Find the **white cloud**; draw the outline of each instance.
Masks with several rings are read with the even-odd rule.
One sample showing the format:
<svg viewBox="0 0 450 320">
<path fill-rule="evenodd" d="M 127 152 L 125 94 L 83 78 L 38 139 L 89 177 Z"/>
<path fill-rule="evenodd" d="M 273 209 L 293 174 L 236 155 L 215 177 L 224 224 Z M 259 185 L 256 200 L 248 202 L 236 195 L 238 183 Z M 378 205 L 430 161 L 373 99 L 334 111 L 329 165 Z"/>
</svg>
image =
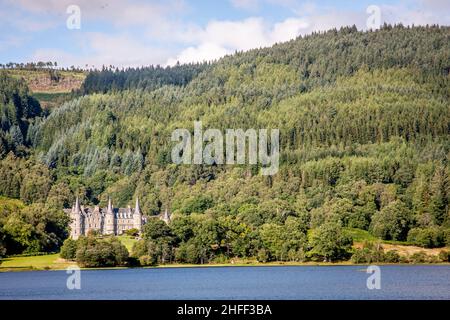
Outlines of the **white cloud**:
<svg viewBox="0 0 450 320">
<path fill-rule="evenodd" d="M 214 60 L 237 50 L 240 51 L 255 48 L 269 46 L 277 42 L 287 41 L 296 37 L 302 32 L 302 29 L 306 28 L 310 25 L 303 19 L 290 18 L 278 23 L 270 25 L 261 18 L 250 18 L 240 21 L 210 21 L 205 28 L 191 27 L 181 34 L 179 38 L 185 42 L 194 44 L 183 50 L 176 56 L 168 59 L 167 64 L 172 65 L 179 61 L 180 63 L 206 61 Z"/>
<path fill-rule="evenodd" d="M 249 18 L 242 21 L 211 21 L 206 27 L 204 31 L 200 31 L 197 35 L 197 37 L 206 42 L 215 43 L 222 46 L 243 50 L 252 48 L 266 43 L 266 36 L 264 28 L 264 23 L 262 18 Z"/>
<path fill-rule="evenodd" d="M 305 19 L 288 18 L 282 22 L 274 24 L 273 30 L 270 35 L 271 41 L 272 43 L 277 42 L 283 42 L 295 38 L 299 35 L 305 32 L 305 31 L 311 24 Z"/>
<path fill-rule="evenodd" d="M 174 65 L 178 62 L 182 64 L 184 63 L 197 62 L 208 61 L 212 61 L 231 53 L 230 51 L 225 48 L 213 43 L 204 43 L 195 47 L 189 47 L 183 50 L 178 54 L 176 58 L 169 58 L 165 65 Z"/>
</svg>

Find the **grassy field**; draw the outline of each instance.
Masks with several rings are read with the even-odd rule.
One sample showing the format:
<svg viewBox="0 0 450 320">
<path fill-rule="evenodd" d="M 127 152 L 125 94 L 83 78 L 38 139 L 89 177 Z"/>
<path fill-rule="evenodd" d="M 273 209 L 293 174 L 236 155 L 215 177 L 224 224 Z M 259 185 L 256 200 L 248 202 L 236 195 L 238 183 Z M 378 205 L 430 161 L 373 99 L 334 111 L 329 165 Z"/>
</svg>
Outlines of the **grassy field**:
<svg viewBox="0 0 450 320">
<path fill-rule="evenodd" d="M 75 263 L 69 262 L 64 260 L 59 257 L 59 254 L 51 254 L 49 255 L 34 256 L 20 257 L 10 257 L 3 259 L 0 265 L 0 271 L 14 271 L 37 270 L 50 270 L 63 269 Z"/>
<path fill-rule="evenodd" d="M 68 267 L 74 265 L 74 262 L 66 261 L 60 258 L 58 254 L 50 254 L 52 255 L 21 257 L 13 257 L 4 259 L 2 264 L 0 264 L 0 272 L 22 271 L 39 270 L 60 270 Z M 211 267 L 256 266 L 298 266 L 305 265 L 303 266 L 322 265 L 350 265 L 351 263 L 347 261 L 336 263 L 323 263 L 309 262 L 305 263 L 291 262 L 278 262 L 260 263 L 255 260 L 247 260 L 237 259 L 229 263 L 212 263 L 200 265 L 201 264 L 170 264 L 158 265 L 154 267 L 148 267 L 151 268 L 166 268 Z M 104 268 L 107 269 L 117 269 L 115 268 Z"/>
<path fill-rule="evenodd" d="M 48 255 L 33 256 L 19 257 L 12 257 L 4 258 L 0 266 L 0 271 L 14 271 L 37 270 L 51 270 L 64 269 L 69 266 L 76 264 L 73 262 L 64 260 L 59 257 L 59 254 L 50 254 Z M 137 241 L 134 237 L 131 237 L 124 235 L 118 237 L 122 243 L 126 246 L 128 251 L 131 252 L 133 244 Z"/>
<path fill-rule="evenodd" d="M 403 246 L 413 246 L 413 244 L 406 241 L 404 241 L 382 240 L 370 234 L 368 231 L 360 229 L 354 228 L 344 228 L 344 232 L 348 235 L 352 237 L 353 241 L 356 243 L 358 243 L 366 241 L 372 242 L 376 242 L 380 241 L 383 245 L 384 244 Z"/>
<path fill-rule="evenodd" d="M 131 253 L 132 249 L 133 246 L 136 241 L 137 243 L 137 240 L 133 237 L 132 237 L 125 235 L 120 235 L 122 236 L 118 236 L 119 240 L 123 243 L 129 252 Z"/>
<path fill-rule="evenodd" d="M 375 242 L 379 240 L 379 239 L 369 233 L 368 231 L 360 229 L 354 228 L 344 228 L 344 232 L 353 239 L 354 242 L 361 242 L 368 241 Z"/>
</svg>

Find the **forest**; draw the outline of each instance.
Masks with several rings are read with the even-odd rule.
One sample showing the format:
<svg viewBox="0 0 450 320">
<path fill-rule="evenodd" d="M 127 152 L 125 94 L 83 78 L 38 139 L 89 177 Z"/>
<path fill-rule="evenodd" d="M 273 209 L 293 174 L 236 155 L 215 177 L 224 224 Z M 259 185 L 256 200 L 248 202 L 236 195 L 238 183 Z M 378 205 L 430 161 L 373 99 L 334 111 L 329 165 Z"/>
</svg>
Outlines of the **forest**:
<svg viewBox="0 0 450 320">
<path fill-rule="evenodd" d="M 172 67 L 151 66 L 147 67 L 119 69 L 112 66 L 108 67 L 104 67 L 100 70 L 91 70 L 88 74 L 80 90 L 81 94 L 88 94 L 97 92 L 104 93 L 114 90 L 136 89 L 140 88 L 150 91 L 163 86 L 168 85 L 185 86 L 200 73 L 208 68 L 208 63 L 199 63 L 197 64 L 178 64 Z"/>
<path fill-rule="evenodd" d="M 24 84 L 0 72 L 0 255 L 37 252 L 56 252 L 67 237 L 67 220 L 61 210 L 71 206 L 77 194 L 84 204 L 106 204 L 108 197 L 113 198 L 116 206 L 126 206 L 139 196 L 144 214 L 152 217 L 168 209 L 172 216 L 170 225 L 153 218 L 145 225 L 142 237 L 128 255 L 113 239 L 102 241 L 92 236 L 76 241 L 65 240 L 62 254 L 87 266 L 123 264 L 133 260 L 140 264 L 226 262 L 236 258 L 253 258 L 259 261 L 327 261 L 350 260 L 356 263 L 377 262 L 447 261 L 450 242 L 450 176 L 449 163 L 450 103 L 450 27 L 435 26 L 411 27 L 384 25 L 380 30 L 363 32 L 351 27 L 313 34 L 267 48 L 238 52 L 211 63 L 118 70 L 107 68 L 91 71 L 73 99 L 45 113 Z M 179 127 L 193 130 L 193 122 L 203 121 L 203 127 L 224 130 L 228 128 L 278 128 L 280 132 L 280 169 L 275 176 L 261 176 L 258 165 L 174 165 L 171 160 L 171 132 Z M 356 230 L 378 241 L 412 244 L 425 248 L 444 248 L 440 257 L 401 257 L 394 251 L 384 251 L 369 241 L 355 249 L 352 233 Z M 104 246 L 118 253 L 106 262 L 97 261 L 85 252 L 100 252 Z"/>
</svg>

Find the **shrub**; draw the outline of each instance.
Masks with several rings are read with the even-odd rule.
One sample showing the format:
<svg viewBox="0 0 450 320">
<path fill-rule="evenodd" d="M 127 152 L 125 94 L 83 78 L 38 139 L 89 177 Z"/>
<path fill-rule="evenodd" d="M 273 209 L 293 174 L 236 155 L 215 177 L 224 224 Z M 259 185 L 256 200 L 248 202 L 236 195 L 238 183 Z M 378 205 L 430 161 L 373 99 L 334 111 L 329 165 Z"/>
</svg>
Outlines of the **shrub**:
<svg viewBox="0 0 450 320">
<path fill-rule="evenodd" d="M 223 254 L 219 254 L 221 255 L 217 255 L 213 260 L 214 263 L 223 264 L 228 263 L 229 261 L 228 257 L 225 255 Z"/>
<path fill-rule="evenodd" d="M 156 265 L 157 261 L 157 259 L 153 256 L 148 255 L 144 255 L 140 257 L 139 256 L 139 261 L 141 266 L 151 266 Z"/>
<path fill-rule="evenodd" d="M 379 262 L 394 263 L 399 262 L 400 258 L 399 254 L 395 250 L 391 250 L 386 252 L 385 253 L 383 247 L 379 243 L 365 242 L 362 248 L 356 249 L 351 258 L 352 262 L 357 263 L 368 263 Z"/>
<path fill-rule="evenodd" d="M 360 248 L 356 249 L 351 258 L 351 261 L 354 263 L 359 264 L 368 263 L 370 259 L 370 252 L 367 248 L 363 248 L 359 249 Z"/>
<path fill-rule="evenodd" d="M 288 257 L 289 261 L 302 262 L 306 260 L 306 256 L 304 251 L 301 249 L 299 249 L 297 250 L 292 249 L 288 251 Z"/>
<path fill-rule="evenodd" d="M 448 229 L 444 229 L 443 232 L 444 241 L 446 246 L 450 247 L 450 228 L 446 228 Z"/>
<path fill-rule="evenodd" d="M 352 262 L 357 263 L 370 263 L 377 262 L 396 263 L 400 261 L 400 256 L 396 250 L 392 250 L 385 252 L 383 248 L 380 243 L 375 243 L 365 241 L 361 249 L 356 249 L 351 258 Z"/>
<path fill-rule="evenodd" d="M 428 262 L 428 257 L 426 253 L 422 251 L 418 252 L 417 252 L 411 255 L 409 258 L 410 263 L 415 263 L 413 264 L 419 263 L 423 263 Z"/>
<path fill-rule="evenodd" d="M 384 255 L 384 262 L 391 263 L 397 263 L 401 261 L 401 258 L 397 251 L 393 250 L 388 250 Z"/>
<path fill-rule="evenodd" d="M 410 261 L 408 256 L 401 255 L 403 256 L 400 256 L 399 261 L 399 263 L 403 263 L 403 264 L 411 262 Z"/>
<path fill-rule="evenodd" d="M 263 249 L 258 250 L 257 257 L 257 261 L 263 263 L 265 263 L 269 261 L 269 254 L 266 249 L 262 248 Z"/>
<path fill-rule="evenodd" d="M 448 251 L 441 250 L 438 256 L 438 257 L 441 262 L 450 262 L 450 252 Z"/>
<path fill-rule="evenodd" d="M 437 263 L 441 262 L 440 258 L 436 255 L 428 255 L 427 260 L 428 263 Z"/>
</svg>

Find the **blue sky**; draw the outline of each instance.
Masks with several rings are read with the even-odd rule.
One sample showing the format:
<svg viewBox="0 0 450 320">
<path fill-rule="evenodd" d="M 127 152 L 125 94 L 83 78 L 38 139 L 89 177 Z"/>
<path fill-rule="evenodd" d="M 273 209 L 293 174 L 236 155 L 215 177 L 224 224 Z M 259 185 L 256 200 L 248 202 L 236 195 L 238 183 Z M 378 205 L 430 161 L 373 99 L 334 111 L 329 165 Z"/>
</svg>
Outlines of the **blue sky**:
<svg viewBox="0 0 450 320">
<path fill-rule="evenodd" d="M 63 66 L 97 66 L 105 65 L 126 66 L 137 66 L 155 64 L 163 65 L 215 59 L 235 51 L 267 46 L 320 30 L 355 24 L 360 29 L 367 29 L 367 22 L 372 15 L 366 11 L 369 6 L 375 5 L 380 15 L 380 22 L 411 24 L 419 25 L 430 24 L 450 25 L 450 0 L 376 0 L 344 1 L 262 0 L 136 0 L 0 0 L 0 63 L 38 61 L 56 61 Z M 80 29 L 68 29 L 66 22 L 70 15 L 66 12 L 69 5 L 77 5 L 80 10 Z"/>
</svg>

